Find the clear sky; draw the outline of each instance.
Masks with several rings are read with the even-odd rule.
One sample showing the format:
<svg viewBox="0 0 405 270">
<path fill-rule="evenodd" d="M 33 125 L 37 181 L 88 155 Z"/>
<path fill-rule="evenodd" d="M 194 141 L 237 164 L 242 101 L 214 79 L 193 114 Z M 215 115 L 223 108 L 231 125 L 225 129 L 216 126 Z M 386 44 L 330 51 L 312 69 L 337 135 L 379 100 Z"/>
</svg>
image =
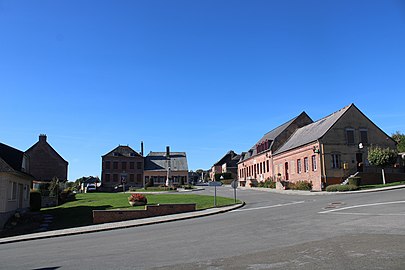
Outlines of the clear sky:
<svg viewBox="0 0 405 270">
<path fill-rule="evenodd" d="M 272 0 L 260 1 L 212 0 L 158 1 L 44 0 L 38 1 L 0 0 L 0 141 L 23 151 L 35 143 L 41 133 L 47 134 L 49 143 L 69 162 L 69 181 L 89 175 L 100 176 L 102 156 L 120 144 L 140 151 L 140 141 L 144 141 L 146 151 L 164 151 L 167 144 L 173 151 L 187 151 L 189 170 L 208 169 L 230 149 L 239 153 L 248 150 L 265 133 L 305 111 L 312 119 L 316 120 L 353 103 L 389 135 L 398 130 L 405 133 L 405 2 L 400 0 L 330 1 Z"/>
</svg>

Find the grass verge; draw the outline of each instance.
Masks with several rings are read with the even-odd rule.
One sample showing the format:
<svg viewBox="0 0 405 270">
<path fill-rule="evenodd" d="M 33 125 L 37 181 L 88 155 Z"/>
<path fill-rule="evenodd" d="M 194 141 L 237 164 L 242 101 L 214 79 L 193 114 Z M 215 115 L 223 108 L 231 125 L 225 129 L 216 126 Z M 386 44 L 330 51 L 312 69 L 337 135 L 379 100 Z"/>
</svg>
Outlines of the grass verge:
<svg viewBox="0 0 405 270">
<path fill-rule="evenodd" d="M 398 182 L 394 182 L 390 183 L 383 185 L 385 184 L 381 184 L 365 185 L 361 185 L 360 188 L 362 190 L 367 189 L 371 189 L 387 187 L 400 185 L 404 185 L 405 183 L 405 181 L 400 181 Z"/>
<path fill-rule="evenodd" d="M 50 229 L 60 229 L 83 226 L 89 225 L 93 224 L 92 219 L 92 211 L 95 210 L 122 209 L 143 209 L 143 206 L 135 207 L 131 207 L 128 202 L 129 193 L 85 193 L 81 194 L 76 194 L 76 199 L 56 207 L 43 208 L 40 213 L 53 215 L 54 219 Z M 214 207 L 214 200 L 213 196 L 189 194 L 143 194 L 147 197 L 148 205 L 159 204 L 193 203 L 196 203 L 197 210 L 200 210 Z M 217 206 L 224 206 L 234 204 L 234 199 L 232 198 L 217 197 Z"/>
</svg>

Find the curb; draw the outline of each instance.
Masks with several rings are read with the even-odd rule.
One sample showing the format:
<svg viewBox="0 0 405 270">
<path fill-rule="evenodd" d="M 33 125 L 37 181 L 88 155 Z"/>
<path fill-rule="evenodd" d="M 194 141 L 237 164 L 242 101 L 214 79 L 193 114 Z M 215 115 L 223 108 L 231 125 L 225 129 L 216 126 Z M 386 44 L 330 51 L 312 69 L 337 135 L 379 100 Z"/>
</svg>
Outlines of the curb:
<svg viewBox="0 0 405 270">
<path fill-rule="evenodd" d="M 380 188 L 353 191 L 337 192 L 315 191 L 288 190 L 279 190 L 267 188 L 241 188 L 239 189 L 247 190 L 251 190 L 276 193 L 287 195 L 302 195 L 306 196 L 323 195 L 342 195 L 347 194 L 366 193 L 377 192 L 390 190 L 401 189 L 405 188 L 405 185 L 399 185 L 395 186 L 392 186 Z"/>
<path fill-rule="evenodd" d="M 171 222 L 181 220 L 185 220 L 199 217 L 203 217 L 227 212 L 238 209 L 244 206 L 246 202 L 242 202 L 241 204 L 216 208 L 213 208 L 178 214 L 169 215 L 142 219 L 124 221 L 92 225 L 74 228 L 64 229 L 30 234 L 3 238 L 0 238 L 0 244 L 4 244 L 35 240 L 82 234 L 106 231 L 120 229 L 150 225 L 154 224 Z"/>
</svg>

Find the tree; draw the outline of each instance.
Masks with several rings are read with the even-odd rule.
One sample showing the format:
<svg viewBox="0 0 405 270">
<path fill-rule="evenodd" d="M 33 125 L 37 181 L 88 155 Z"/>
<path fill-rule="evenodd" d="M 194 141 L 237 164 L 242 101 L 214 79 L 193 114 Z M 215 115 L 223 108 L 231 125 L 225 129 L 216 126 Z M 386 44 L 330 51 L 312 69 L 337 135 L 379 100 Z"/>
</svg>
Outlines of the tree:
<svg viewBox="0 0 405 270">
<path fill-rule="evenodd" d="M 405 151 L 405 134 L 400 133 L 400 131 L 396 131 L 392 136 L 392 137 L 397 143 L 397 151 L 401 153 L 404 153 Z"/>
<path fill-rule="evenodd" d="M 398 156 L 397 151 L 389 148 L 382 148 L 378 146 L 371 146 L 368 151 L 368 159 L 371 165 L 377 166 L 381 168 L 382 170 L 382 176 L 383 184 L 386 184 L 385 180 L 384 167 L 395 164 Z"/>
</svg>

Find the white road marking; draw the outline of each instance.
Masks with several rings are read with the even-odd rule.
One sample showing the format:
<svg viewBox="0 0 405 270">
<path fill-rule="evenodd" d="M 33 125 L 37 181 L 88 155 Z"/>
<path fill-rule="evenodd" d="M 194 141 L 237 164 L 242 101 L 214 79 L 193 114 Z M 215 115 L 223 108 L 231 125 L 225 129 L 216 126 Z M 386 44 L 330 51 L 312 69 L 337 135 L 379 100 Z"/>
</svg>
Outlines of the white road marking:
<svg viewBox="0 0 405 270">
<path fill-rule="evenodd" d="M 323 214 L 327 213 L 340 211 L 350 209 L 363 207 L 376 206 L 381 205 L 396 204 L 405 203 L 405 201 L 394 201 L 392 202 L 375 203 L 369 204 L 365 204 L 361 205 L 351 206 L 340 208 L 330 210 L 319 212 L 317 213 L 322 214 Z"/>
<path fill-rule="evenodd" d="M 248 211 L 257 210 L 271 208 L 286 206 L 291 205 L 303 203 L 306 201 L 296 201 L 298 202 L 293 202 L 284 204 L 280 204 L 268 206 L 258 207 L 254 208 L 242 209 L 238 209 L 231 212 Z"/>
<path fill-rule="evenodd" d="M 346 212 L 342 213 L 336 212 L 332 214 L 348 215 L 352 215 L 365 216 L 405 216 L 405 213 L 401 214 L 380 214 L 364 213 L 356 213 Z"/>
</svg>

